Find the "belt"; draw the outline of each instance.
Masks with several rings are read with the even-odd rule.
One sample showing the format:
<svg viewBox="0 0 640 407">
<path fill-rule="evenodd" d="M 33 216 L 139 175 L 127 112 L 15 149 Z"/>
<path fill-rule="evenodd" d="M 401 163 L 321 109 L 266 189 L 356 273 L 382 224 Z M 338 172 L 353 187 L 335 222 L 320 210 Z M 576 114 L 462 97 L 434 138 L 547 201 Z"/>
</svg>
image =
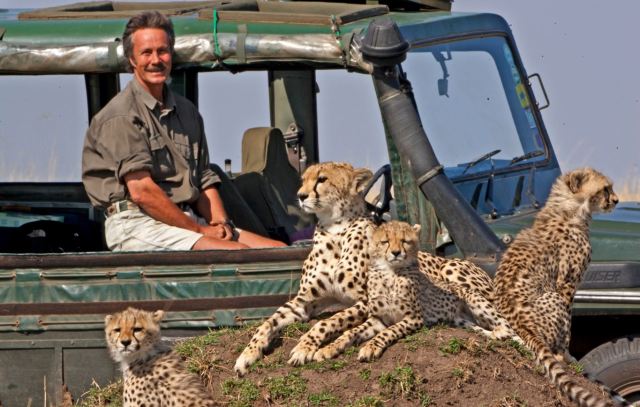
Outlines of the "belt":
<svg viewBox="0 0 640 407">
<path fill-rule="evenodd" d="M 112 204 L 106 209 L 105 214 L 107 218 L 113 215 L 127 210 L 138 209 L 138 205 L 130 201 L 126 200 L 122 200 L 116 202 Z"/>
</svg>

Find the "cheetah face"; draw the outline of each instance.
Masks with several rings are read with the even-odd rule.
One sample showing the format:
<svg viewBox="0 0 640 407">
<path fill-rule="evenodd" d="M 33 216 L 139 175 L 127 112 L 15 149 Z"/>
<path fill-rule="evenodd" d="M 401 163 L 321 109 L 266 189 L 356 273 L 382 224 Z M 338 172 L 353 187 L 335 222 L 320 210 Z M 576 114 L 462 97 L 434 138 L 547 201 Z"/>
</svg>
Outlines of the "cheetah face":
<svg viewBox="0 0 640 407">
<path fill-rule="evenodd" d="M 302 177 L 302 184 L 297 194 L 301 208 L 306 212 L 318 214 L 325 213 L 331 213 L 342 205 L 346 205 L 355 197 L 361 194 L 372 174 L 368 169 L 355 169 L 348 163 L 327 162 L 313 165 L 307 168 Z"/>
<path fill-rule="evenodd" d="M 585 168 L 573 171 L 563 176 L 563 179 L 573 194 L 582 201 L 588 201 L 591 212 L 609 212 L 614 209 L 619 200 L 613 189 L 613 184 L 611 180 L 601 173 L 591 168 Z"/>
<path fill-rule="evenodd" d="M 113 357 L 116 361 L 121 361 L 139 352 L 147 350 L 153 346 L 160 338 L 160 328 L 159 323 L 162 319 L 164 315 L 163 311 L 148 312 L 130 307 L 126 310 L 112 315 L 107 315 L 105 319 L 105 330 L 107 345 Z"/>
<path fill-rule="evenodd" d="M 408 266 L 415 260 L 419 247 L 419 232 L 421 228 L 418 224 L 412 226 L 405 222 L 395 221 L 390 221 L 377 227 L 372 236 L 371 253 L 373 261 L 385 262 L 394 268 Z"/>
</svg>

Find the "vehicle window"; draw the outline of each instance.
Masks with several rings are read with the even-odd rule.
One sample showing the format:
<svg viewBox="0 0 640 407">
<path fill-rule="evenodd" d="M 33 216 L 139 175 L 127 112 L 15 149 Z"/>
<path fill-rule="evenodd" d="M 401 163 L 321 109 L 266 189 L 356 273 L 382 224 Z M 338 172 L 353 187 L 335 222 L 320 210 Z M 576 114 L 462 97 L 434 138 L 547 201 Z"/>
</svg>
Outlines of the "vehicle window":
<svg viewBox="0 0 640 407">
<path fill-rule="evenodd" d="M 545 147 L 520 75 L 517 69 L 510 48 L 503 37 L 478 38 L 413 49 L 403 66 L 412 85 L 423 124 L 439 160 L 446 168 L 447 175 L 452 178 L 538 160 L 543 160 L 545 156 Z"/>
<path fill-rule="evenodd" d="M 249 128 L 270 126 L 269 100 L 268 89 L 268 77 L 266 72 L 244 72 L 233 74 L 226 72 L 203 72 L 198 75 L 199 98 L 198 103 L 198 109 L 203 118 L 210 154 L 210 161 L 223 168 L 225 159 L 231 159 L 232 171 L 238 173 L 241 169 L 241 146 L 243 133 Z M 123 89 L 132 78 L 132 74 L 121 74 L 121 86 Z"/>
<path fill-rule="evenodd" d="M 232 159 L 232 169 L 235 173 L 241 170 L 241 150 L 242 136 L 247 129 L 254 127 L 270 127 L 268 76 L 266 72 L 245 72 L 234 74 L 226 72 L 210 72 L 198 74 L 199 92 L 199 109 L 204 121 L 209 146 L 211 162 L 218 164 L 222 167 L 225 159 Z"/>
<path fill-rule="evenodd" d="M 319 145 L 320 161 L 346 161 L 358 167 L 365 167 L 375 171 L 381 166 L 389 162 L 383 125 L 371 76 L 339 70 L 334 71 L 318 71 L 316 75 L 319 91 L 317 98 Z"/>
<path fill-rule="evenodd" d="M 0 182 L 79 182 L 81 178 L 81 152 L 85 133 L 88 126 L 87 105 L 84 80 L 84 76 L 56 75 L 44 75 L 42 76 L 0 76 L 0 164 Z"/>
</svg>

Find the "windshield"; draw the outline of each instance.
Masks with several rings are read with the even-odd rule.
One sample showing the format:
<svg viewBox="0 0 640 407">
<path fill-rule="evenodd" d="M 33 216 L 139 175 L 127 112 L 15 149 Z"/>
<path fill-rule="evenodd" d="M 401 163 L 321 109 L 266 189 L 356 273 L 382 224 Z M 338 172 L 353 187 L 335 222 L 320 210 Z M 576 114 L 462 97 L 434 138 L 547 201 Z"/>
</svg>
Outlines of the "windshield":
<svg viewBox="0 0 640 407">
<path fill-rule="evenodd" d="M 532 107 L 509 46 L 503 37 L 485 37 L 423 47 L 413 48 L 403 67 L 413 87 L 417 105 L 424 127 L 439 160 L 450 179 L 504 168 L 545 159 L 546 152 L 544 143 L 532 111 Z"/>
</svg>

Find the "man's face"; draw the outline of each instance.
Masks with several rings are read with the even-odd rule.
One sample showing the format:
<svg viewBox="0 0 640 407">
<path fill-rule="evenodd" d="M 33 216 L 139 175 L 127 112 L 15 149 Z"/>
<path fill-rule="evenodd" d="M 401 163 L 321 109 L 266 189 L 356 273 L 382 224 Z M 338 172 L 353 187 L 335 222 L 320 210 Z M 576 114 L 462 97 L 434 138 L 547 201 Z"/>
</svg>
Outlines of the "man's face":
<svg viewBox="0 0 640 407">
<path fill-rule="evenodd" d="M 147 88 L 151 89 L 163 84 L 168 78 L 171 70 L 172 62 L 172 57 L 168 35 L 163 29 L 155 28 L 145 28 L 135 31 L 132 36 L 133 54 L 130 63 L 132 64 L 134 76 Z"/>
</svg>

